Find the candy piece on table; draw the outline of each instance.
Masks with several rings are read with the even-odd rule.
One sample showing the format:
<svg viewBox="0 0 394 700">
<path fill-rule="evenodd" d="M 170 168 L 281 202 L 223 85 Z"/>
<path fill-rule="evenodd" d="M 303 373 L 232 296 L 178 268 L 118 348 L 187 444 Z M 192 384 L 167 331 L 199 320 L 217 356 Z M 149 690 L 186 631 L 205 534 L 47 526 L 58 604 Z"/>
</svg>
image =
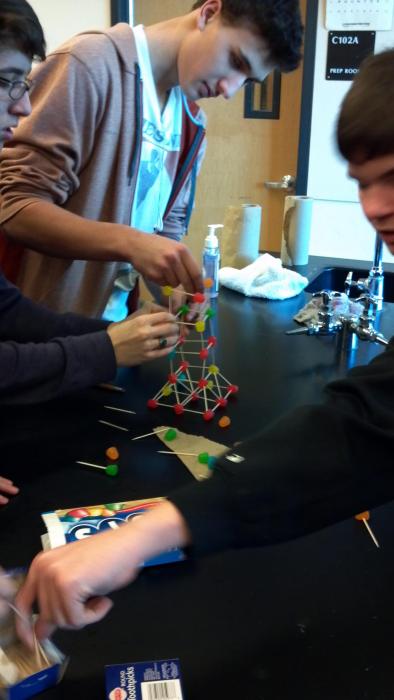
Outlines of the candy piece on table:
<svg viewBox="0 0 394 700">
<path fill-rule="evenodd" d="M 93 463 L 89 463 L 84 461 L 76 461 L 77 464 L 80 464 L 86 466 L 92 467 L 98 469 L 104 470 L 107 475 L 110 476 L 116 476 L 118 473 L 118 465 L 116 464 L 110 464 L 106 466 L 98 465 Z"/>
<path fill-rule="evenodd" d="M 228 427 L 231 423 L 231 421 L 229 417 L 227 416 L 223 416 L 219 419 L 218 423 L 219 427 L 224 428 Z"/>
<path fill-rule="evenodd" d="M 354 516 L 356 520 L 362 521 L 365 520 L 369 520 L 370 516 L 370 512 L 368 511 L 364 511 Z"/>
<path fill-rule="evenodd" d="M 164 440 L 168 441 L 172 441 L 173 440 L 177 437 L 177 433 L 175 429 L 171 428 L 169 429 L 168 429 L 164 436 Z"/>
<path fill-rule="evenodd" d="M 105 453 L 107 458 L 112 462 L 116 462 L 119 458 L 119 453 L 118 449 L 114 446 L 108 447 Z"/>
<path fill-rule="evenodd" d="M 370 515 L 369 511 L 364 511 L 354 516 L 356 520 L 363 522 L 363 523 L 367 530 L 370 536 L 377 548 L 381 548 L 370 526 L 367 521 L 369 520 L 370 516 Z"/>
</svg>

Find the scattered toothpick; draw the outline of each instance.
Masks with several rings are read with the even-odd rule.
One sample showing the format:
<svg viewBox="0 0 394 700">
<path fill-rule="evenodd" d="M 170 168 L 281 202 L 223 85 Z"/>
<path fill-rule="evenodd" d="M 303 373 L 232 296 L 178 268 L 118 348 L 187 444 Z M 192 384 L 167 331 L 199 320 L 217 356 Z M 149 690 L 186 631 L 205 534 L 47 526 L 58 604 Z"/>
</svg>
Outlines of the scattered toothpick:
<svg viewBox="0 0 394 700">
<path fill-rule="evenodd" d="M 112 423 L 101 419 L 100 418 L 98 422 L 111 427 L 127 432 L 129 432 L 129 429 L 126 428 Z"/>
</svg>

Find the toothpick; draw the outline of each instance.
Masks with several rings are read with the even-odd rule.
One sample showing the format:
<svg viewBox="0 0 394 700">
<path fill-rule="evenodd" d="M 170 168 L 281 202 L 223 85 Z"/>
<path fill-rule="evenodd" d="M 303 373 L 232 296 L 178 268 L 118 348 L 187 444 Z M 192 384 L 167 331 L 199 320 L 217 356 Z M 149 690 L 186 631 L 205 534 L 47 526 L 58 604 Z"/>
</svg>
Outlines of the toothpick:
<svg viewBox="0 0 394 700">
<path fill-rule="evenodd" d="M 122 387 L 108 383 L 101 383 L 97 386 L 100 388 L 109 391 L 124 393 L 125 393 L 126 390 Z"/>
<path fill-rule="evenodd" d="M 362 521 L 364 524 L 369 534 L 377 548 L 380 548 L 380 546 L 373 532 L 366 519 L 363 518 Z"/>
<path fill-rule="evenodd" d="M 105 408 L 112 410 L 136 415 L 136 412 L 131 410 L 124 409 L 117 407 L 106 405 L 104 405 L 104 409 Z"/>
<path fill-rule="evenodd" d="M 34 643 L 37 660 L 37 664 L 39 664 L 39 654 L 40 652 L 47 666 L 50 666 L 51 664 L 46 655 L 42 646 L 38 641 L 34 628 L 32 621 L 26 616 L 21 613 L 11 602 L 6 600 L 5 601 L 15 614 L 21 618 L 24 623 L 32 628 L 32 632 Z"/>
<path fill-rule="evenodd" d="M 80 461 L 76 460 L 76 463 L 82 465 L 104 470 L 107 475 L 112 476 L 116 476 L 118 473 L 118 468 L 117 464 L 113 464 L 113 463 L 106 466 L 103 466 L 92 463 L 89 463 L 84 461 Z"/>
<path fill-rule="evenodd" d="M 129 432 L 129 429 L 125 428 L 126 427 L 119 426 L 101 419 L 100 418 L 98 422 L 111 427 L 116 428 L 123 431 Z"/>
<path fill-rule="evenodd" d="M 157 453 L 164 454 L 172 454 L 176 456 L 180 455 L 183 456 L 196 456 L 197 458 L 198 454 L 197 453 L 179 452 L 169 451 L 159 450 L 161 451 L 157 451 Z"/>
<path fill-rule="evenodd" d="M 167 426 L 166 428 L 158 429 L 152 432 L 138 436 L 132 438 L 132 440 L 138 440 L 144 438 L 148 436 L 154 435 L 161 432 L 168 430 Z"/>
</svg>

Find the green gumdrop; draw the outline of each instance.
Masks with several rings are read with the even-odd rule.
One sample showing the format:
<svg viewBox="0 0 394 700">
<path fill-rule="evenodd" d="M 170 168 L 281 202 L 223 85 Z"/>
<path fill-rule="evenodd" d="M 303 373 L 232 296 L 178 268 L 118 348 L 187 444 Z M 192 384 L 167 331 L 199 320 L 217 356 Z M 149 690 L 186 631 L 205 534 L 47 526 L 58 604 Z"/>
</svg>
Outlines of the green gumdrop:
<svg viewBox="0 0 394 700">
<path fill-rule="evenodd" d="M 168 429 L 165 434 L 164 436 L 164 440 L 168 441 L 172 441 L 173 440 L 177 437 L 177 433 L 175 429 Z"/>
<path fill-rule="evenodd" d="M 116 476 L 118 473 L 118 465 L 116 464 L 109 464 L 106 468 L 105 472 L 106 472 L 107 475 L 112 476 Z"/>
<path fill-rule="evenodd" d="M 188 314 L 190 310 L 188 306 L 187 305 L 183 305 L 178 309 L 178 313 L 181 315 L 186 315 Z"/>
<path fill-rule="evenodd" d="M 215 467 L 216 461 L 216 457 L 212 456 L 210 456 L 208 460 L 208 467 L 209 469 L 213 469 Z"/>
<path fill-rule="evenodd" d="M 211 308 L 207 308 L 205 312 L 205 315 L 207 319 L 209 319 L 213 318 L 216 314 L 215 310 L 214 310 Z"/>
<path fill-rule="evenodd" d="M 208 464 L 209 462 L 209 455 L 207 452 L 203 452 L 198 455 L 198 462 L 202 464 Z"/>
</svg>

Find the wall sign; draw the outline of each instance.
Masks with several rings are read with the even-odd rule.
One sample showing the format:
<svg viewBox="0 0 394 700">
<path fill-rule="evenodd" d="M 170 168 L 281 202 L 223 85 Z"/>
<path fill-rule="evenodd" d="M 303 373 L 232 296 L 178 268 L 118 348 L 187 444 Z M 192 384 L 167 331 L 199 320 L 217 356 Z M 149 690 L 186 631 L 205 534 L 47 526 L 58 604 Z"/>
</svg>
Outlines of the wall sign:
<svg viewBox="0 0 394 700">
<path fill-rule="evenodd" d="M 329 31 L 328 38 L 326 76 L 326 80 L 352 80 L 358 72 L 361 62 L 370 54 L 374 52 L 375 42 L 375 32 L 365 31 Z"/>
<path fill-rule="evenodd" d="M 394 0 L 326 0 L 326 29 L 331 30 L 353 29 L 376 30 L 390 30 L 392 27 Z"/>
</svg>

